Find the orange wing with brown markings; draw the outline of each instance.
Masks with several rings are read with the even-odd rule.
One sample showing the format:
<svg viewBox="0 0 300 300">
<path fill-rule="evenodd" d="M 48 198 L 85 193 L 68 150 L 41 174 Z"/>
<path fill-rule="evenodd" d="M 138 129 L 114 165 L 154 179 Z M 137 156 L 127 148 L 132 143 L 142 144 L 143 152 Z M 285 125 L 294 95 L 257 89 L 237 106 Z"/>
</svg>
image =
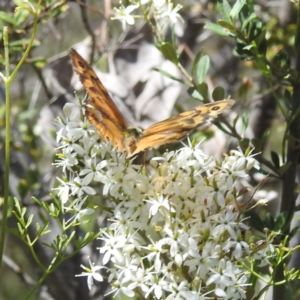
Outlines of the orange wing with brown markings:
<svg viewBox="0 0 300 300">
<path fill-rule="evenodd" d="M 155 147 L 169 143 L 180 140 L 188 135 L 190 131 L 206 123 L 210 119 L 215 117 L 223 111 L 224 109 L 232 107 L 235 102 L 234 100 L 225 100 L 207 104 L 199 106 L 175 116 L 154 124 L 147 128 L 141 135 L 139 140 L 136 144 L 136 149 L 132 155 L 149 148 Z"/>
<path fill-rule="evenodd" d="M 85 107 L 87 119 L 96 127 L 99 134 L 103 140 L 107 142 L 109 141 L 120 150 L 124 149 L 125 132 L 127 127 L 125 120 L 123 116 L 111 98 L 106 89 L 102 84 L 93 70 L 85 60 L 73 49 L 70 49 L 70 55 L 74 68 L 79 77 L 81 82 L 86 89 L 89 96 L 89 98 Z"/>
</svg>

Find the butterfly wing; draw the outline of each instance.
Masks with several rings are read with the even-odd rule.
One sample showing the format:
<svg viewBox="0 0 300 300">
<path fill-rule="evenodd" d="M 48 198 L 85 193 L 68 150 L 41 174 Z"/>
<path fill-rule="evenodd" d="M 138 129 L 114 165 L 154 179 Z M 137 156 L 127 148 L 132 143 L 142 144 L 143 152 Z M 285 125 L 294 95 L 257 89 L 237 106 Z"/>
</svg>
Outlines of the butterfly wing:
<svg viewBox="0 0 300 300">
<path fill-rule="evenodd" d="M 107 142 L 109 141 L 120 150 L 124 150 L 124 143 L 126 127 L 125 119 L 109 95 L 107 91 L 93 70 L 85 60 L 73 49 L 70 49 L 70 55 L 74 68 L 79 77 L 81 82 L 86 89 L 89 96 L 88 100 L 86 101 L 85 112 L 87 119 L 96 127 L 101 139 Z"/>
<path fill-rule="evenodd" d="M 138 153 L 146 149 L 155 147 L 176 141 L 178 141 L 187 136 L 190 131 L 202 125 L 211 118 L 215 117 L 223 111 L 224 109 L 232 107 L 235 102 L 234 100 L 225 100 L 211 103 L 201 106 L 199 106 L 175 116 L 154 124 L 147 128 L 142 134 L 140 138 L 136 143 L 136 149 L 130 156 Z"/>
</svg>

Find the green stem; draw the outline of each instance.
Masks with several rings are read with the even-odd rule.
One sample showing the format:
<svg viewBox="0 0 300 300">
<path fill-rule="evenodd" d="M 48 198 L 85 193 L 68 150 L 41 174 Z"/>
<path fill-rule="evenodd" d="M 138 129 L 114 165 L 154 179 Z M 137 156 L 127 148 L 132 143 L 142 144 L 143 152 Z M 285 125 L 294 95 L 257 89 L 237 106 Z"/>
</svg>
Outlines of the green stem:
<svg viewBox="0 0 300 300">
<path fill-rule="evenodd" d="M 1 230 L 0 243 L 0 266 L 1 268 L 4 247 L 5 241 L 5 236 L 7 228 L 8 203 L 9 197 L 9 185 L 10 163 L 10 133 L 11 129 L 10 122 L 10 87 L 13 80 L 19 70 L 27 57 L 31 48 L 33 44 L 36 33 L 38 17 L 37 12 L 42 0 L 39 0 L 36 9 L 29 4 L 29 8 L 33 15 L 33 30 L 31 38 L 28 46 L 24 54 L 18 64 L 10 76 L 9 51 L 9 47 L 8 28 L 4 26 L 3 32 L 3 36 L 5 59 L 5 68 L 6 76 L 0 76 L 4 80 L 5 86 L 6 109 L 5 134 L 5 164 L 4 187 L 4 195 L 3 214 Z"/>
<path fill-rule="evenodd" d="M 3 37 L 5 56 L 5 67 L 6 77 L 4 78 L 5 82 L 6 102 L 6 114 L 5 127 L 6 125 L 5 134 L 5 162 L 4 185 L 4 197 L 3 214 L 1 231 L 0 248 L 0 266 L 1 268 L 4 247 L 6 230 L 8 210 L 9 183 L 10 151 L 10 83 L 5 79 L 9 78 L 9 63 L 8 40 L 8 28 L 4 26 L 3 33 Z"/>
</svg>

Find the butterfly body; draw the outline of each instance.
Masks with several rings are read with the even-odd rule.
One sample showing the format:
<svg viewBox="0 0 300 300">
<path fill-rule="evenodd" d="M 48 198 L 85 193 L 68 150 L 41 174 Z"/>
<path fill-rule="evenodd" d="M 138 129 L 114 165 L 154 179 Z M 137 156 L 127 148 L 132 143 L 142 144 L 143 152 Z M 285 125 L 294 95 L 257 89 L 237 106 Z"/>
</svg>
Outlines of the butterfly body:
<svg viewBox="0 0 300 300">
<path fill-rule="evenodd" d="M 154 124 L 144 130 L 134 127 L 127 127 L 126 121 L 97 76 L 93 70 L 85 60 L 72 48 L 70 54 L 74 68 L 87 91 L 89 97 L 86 102 L 85 113 L 87 118 L 96 128 L 101 138 L 106 142 L 110 141 L 112 145 L 120 150 L 125 150 L 129 157 L 147 149 L 180 140 L 188 135 L 189 132 L 205 123 L 209 119 L 215 117 L 225 109 L 232 107 L 235 102 L 234 100 L 224 100 L 199 106 L 175 116 Z"/>
</svg>

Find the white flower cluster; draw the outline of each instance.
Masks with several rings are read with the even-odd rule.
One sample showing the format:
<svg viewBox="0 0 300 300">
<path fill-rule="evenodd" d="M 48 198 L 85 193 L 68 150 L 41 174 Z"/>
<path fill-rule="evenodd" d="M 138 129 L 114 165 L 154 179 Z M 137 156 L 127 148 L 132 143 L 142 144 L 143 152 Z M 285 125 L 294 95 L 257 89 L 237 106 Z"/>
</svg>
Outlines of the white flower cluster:
<svg viewBox="0 0 300 300">
<path fill-rule="evenodd" d="M 59 158 L 55 165 L 62 167 L 66 177 L 58 191 L 65 209 L 76 211 L 75 218 L 79 219 L 84 215 L 92 213 L 92 209 L 87 207 L 87 197 L 108 199 L 107 210 L 111 212 L 110 224 L 102 239 L 105 245 L 99 250 L 103 255 L 103 265 L 85 268 L 90 288 L 94 280 L 103 280 L 98 271 L 104 267 L 109 274 L 108 280 L 115 294 L 121 297 L 123 293 L 129 297 L 140 295 L 159 299 L 246 299 L 245 291 L 248 284 L 249 274 L 243 266 L 251 254 L 250 247 L 246 239 L 248 228 L 243 222 L 238 206 L 238 192 L 235 186 L 237 179 L 246 177 L 250 168 L 259 166 L 255 159 L 238 151 L 232 151 L 220 164 L 212 157 L 206 156 L 199 147 L 186 146 L 176 152 L 171 152 L 152 160 L 149 168 L 133 164 L 124 153 L 111 148 L 109 144 L 99 142 L 99 137 L 92 126 L 84 119 L 82 108 L 73 104 L 67 104 L 64 109 L 65 119 L 60 121 L 61 128 L 58 133 L 58 142 L 61 144 Z M 271 251 L 265 246 L 259 260 L 266 260 Z"/>
<path fill-rule="evenodd" d="M 178 4 L 174 7 L 174 4 L 169 0 L 168 1 L 164 0 L 135 0 L 130 2 L 134 3 L 126 6 L 125 7 L 122 3 L 119 8 L 115 8 L 115 13 L 113 19 L 117 19 L 121 21 L 123 30 L 125 30 L 127 25 L 133 25 L 135 22 L 135 18 L 139 18 L 142 16 L 136 15 L 131 15 L 135 10 L 140 7 L 146 6 L 144 9 L 149 15 L 152 14 L 156 20 L 159 20 L 163 23 L 160 25 L 166 24 L 166 22 L 170 22 L 173 25 L 179 21 L 184 24 L 184 22 L 178 11 L 183 7 Z"/>
</svg>

